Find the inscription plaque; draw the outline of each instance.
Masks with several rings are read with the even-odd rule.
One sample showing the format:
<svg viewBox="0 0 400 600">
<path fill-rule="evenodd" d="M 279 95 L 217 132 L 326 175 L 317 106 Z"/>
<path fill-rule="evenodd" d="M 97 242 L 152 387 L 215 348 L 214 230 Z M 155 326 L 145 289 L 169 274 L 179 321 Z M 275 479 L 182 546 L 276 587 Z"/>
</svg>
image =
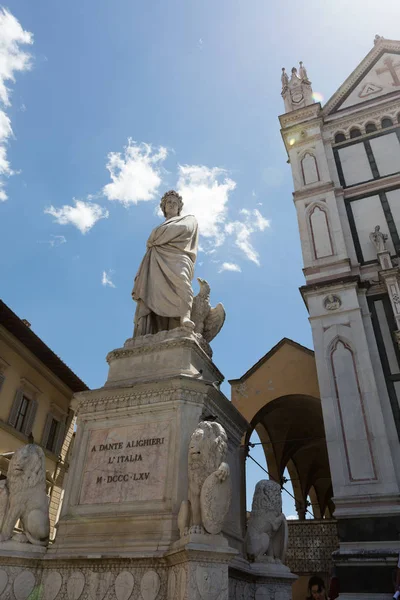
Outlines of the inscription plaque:
<svg viewBox="0 0 400 600">
<path fill-rule="evenodd" d="M 80 504 L 97 504 L 157 500 L 163 500 L 167 470 L 170 429 L 170 422 L 151 422 L 153 423 L 136 424 L 111 428 L 94 430 L 90 431 L 86 460 L 84 468 L 80 498 Z"/>
</svg>

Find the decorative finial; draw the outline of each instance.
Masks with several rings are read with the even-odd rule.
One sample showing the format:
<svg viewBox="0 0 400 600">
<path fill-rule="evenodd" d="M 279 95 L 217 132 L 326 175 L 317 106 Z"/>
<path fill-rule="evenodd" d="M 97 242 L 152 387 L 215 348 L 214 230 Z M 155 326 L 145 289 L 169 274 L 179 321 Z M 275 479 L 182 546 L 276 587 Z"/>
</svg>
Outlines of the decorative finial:
<svg viewBox="0 0 400 600">
<path fill-rule="evenodd" d="M 376 33 L 374 40 L 374 45 L 375 45 L 381 40 L 385 39 L 384 37 L 377 34 Z"/>
<path fill-rule="evenodd" d="M 289 78 L 286 72 L 284 66 L 282 69 L 281 81 L 282 83 L 282 89 L 285 89 L 289 82 Z"/>
<path fill-rule="evenodd" d="M 304 66 L 302 61 L 300 61 L 299 64 L 300 65 L 299 72 L 299 76 L 301 80 L 307 80 L 308 82 L 308 78 L 306 69 Z"/>
</svg>

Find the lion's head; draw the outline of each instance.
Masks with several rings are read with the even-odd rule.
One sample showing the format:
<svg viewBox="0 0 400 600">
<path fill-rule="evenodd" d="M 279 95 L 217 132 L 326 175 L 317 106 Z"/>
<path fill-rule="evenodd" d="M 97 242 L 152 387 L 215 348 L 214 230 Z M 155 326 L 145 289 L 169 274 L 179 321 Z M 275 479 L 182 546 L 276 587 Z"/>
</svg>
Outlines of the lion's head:
<svg viewBox="0 0 400 600">
<path fill-rule="evenodd" d="M 191 437 L 189 448 L 189 466 L 193 468 L 197 466 L 205 467 L 205 470 L 210 473 L 217 469 L 226 458 L 228 448 L 226 432 L 222 426 L 215 422 L 202 421 L 198 425 Z"/>
<path fill-rule="evenodd" d="M 7 476 L 8 486 L 11 492 L 16 489 L 31 488 L 41 483 L 45 486 L 46 475 L 45 466 L 45 456 L 43 451 L 37 444 L 27 444 L 16 451 L 13 455 L 10 461 Z"/>
<path fill-rule="evenodd" d="M 279 515 L 282 511 L 282 504 L 281 487 L 277 482 L 270 480 L 261 480 L 256 484 L 252 506 L 252 511 L 257 511 L 261 510 L 266 511 L 273 511 Z"/>
</svg>

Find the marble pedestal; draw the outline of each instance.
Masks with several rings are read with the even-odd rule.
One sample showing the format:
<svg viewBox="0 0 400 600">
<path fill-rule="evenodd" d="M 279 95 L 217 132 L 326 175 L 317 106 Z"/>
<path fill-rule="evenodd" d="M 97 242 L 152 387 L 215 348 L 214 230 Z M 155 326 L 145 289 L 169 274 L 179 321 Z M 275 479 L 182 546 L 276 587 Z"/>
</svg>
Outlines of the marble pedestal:
<svg viewBox="0 0 400 600">
<path fill-rule="evenodd" d="M 244 451 L 240 444 L 249 424 L 219 390 L 223 376 L 200 346 L 197 337 L 183 328 L 150 336 L 128 340 L 123 347 L 108 354 L 109 372 L 107 381 L 103 388 L 77 394 L 74 399 L 77 416 L 77 433 L 67 480 L 63 506 L 54 543 L 42 557 L 31 558 L 26 554 L 0 554 L 0 584 L 13 600 L 27 600 L 33 589 L 39 590 L 37 600 L 229 600 L 290 600 L 292 575 L 287 572 L 268 573 L 251 565 L 244 557 L 245 497 Z M 228 455 L 233 493 L 231 505 L 221 535 L 193 534 L 180 538 L 177 519 L 182 500 L 187 500 L 188 482 L 188 448 L 191 435 L 199 422 L 207 417 L 216 418 L 226 431 L 228 438 Z"/>
<path fill-rule="evenodd" d="M 124 348 L 113 351 L 107 357 L 110 366 L 108 380 L 103 388 L 78 394 L 75 398 L 78 418 L 76 439 L 56 541 L 49 554 L 56 557 L 162 556 L 179 537 L 177 517 L 182 500 L 188 496 L 187 459 L 190 436 L 201 419 L 210 416 L 216 417 L 226 430 L 229 440 L 229 457 L 234 493 L 224 532 L 233 548 L 242 549 L 245 514 L 243 484 L 244 478 L 241 439 L 248 425 L 244 418 L 218 389 L 223 376 L 199 346 L 195 336 L 182 329 L 127 341 Z"/>
</svg>

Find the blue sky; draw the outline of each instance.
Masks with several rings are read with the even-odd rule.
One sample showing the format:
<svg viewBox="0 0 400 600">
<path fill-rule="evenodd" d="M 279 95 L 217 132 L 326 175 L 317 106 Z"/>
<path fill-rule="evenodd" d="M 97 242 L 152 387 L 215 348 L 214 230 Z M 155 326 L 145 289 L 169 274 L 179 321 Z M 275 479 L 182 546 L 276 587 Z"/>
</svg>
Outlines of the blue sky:
<svg viewBox="0 0 400 600">
<path fill-rule="evenodd" d="M 18 315 L 31 321 L 33 330 L 91 387 L 100 387 L 106 379 L 106 354 L 131 336 L 134 307 L 130 294 L 134 276 L 144 251 L 146 238 L 159 219 L 157 208 L 159 198 L 167 189 L 179 187 L 188 208 L 198 216 L 203 234 L 196 273 L 210 282 L 213 302 L 223 301 L 228 316 L 223 330 L 213 343 L 215 362 L 227 379 L 239 377 L 285 335 L 311 348 L 312 342 L 306 311 L 297 288 L 303 284 L 301 252 L 292 193 L 291 174 L 280 135 L 278 117 L 284 110 L 279 86 L 282 65 L 288 70 L 303 59 L 315 91 L 327 100 L 372 46 L 375 33 L 394 39 L 399 38 L 400 4 L 395 1 L 344 0 L 268 2 L 260 0 L 179 0 L 140 2 L 134 0 L 67 2 L 16 0 L 6 7 L 13 16 L 3 14 L 0 24 L 0 172 L 2 176 L 0 211 L 0 249 L 1 297 Z M 264 474 L 249 464 L 249 488 Z M 293 512 L 290 502 L 285 504 L 286 512 Z M 252 452 L 260 459 L 260 448 Z"/>
</svg>

